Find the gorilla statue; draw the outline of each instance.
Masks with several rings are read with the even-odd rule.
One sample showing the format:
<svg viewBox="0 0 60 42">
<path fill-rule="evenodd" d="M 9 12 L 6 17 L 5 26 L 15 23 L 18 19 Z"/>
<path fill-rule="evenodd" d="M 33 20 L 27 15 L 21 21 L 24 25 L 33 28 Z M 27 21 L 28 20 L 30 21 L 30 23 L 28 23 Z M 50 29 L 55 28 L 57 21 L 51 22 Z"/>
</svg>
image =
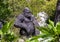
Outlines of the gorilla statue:
<svg viewBox="0 0 60 42">
<path fill-rule="evenodd" d="M 56 9 L 55 18 L 54 23 L 56 26 L 56 23 L 60 21 L 60 0 L 58 0 L 57 3 Z"/>
<path fill-rule="evenodd" d="M 26 8 L 22 11 L 24 12 L 18 16 L 17 17 L 14 24 L 15 27 L 20 28 L 20 35 L 23 35 L 29 37 L 27 36 L 32 36 L 40 34 L 39 30 L 38 30 L 34 28 L 39 26 L 35 18 L 32 14 L 28 7 L 24 7 Z"/>
</svg>

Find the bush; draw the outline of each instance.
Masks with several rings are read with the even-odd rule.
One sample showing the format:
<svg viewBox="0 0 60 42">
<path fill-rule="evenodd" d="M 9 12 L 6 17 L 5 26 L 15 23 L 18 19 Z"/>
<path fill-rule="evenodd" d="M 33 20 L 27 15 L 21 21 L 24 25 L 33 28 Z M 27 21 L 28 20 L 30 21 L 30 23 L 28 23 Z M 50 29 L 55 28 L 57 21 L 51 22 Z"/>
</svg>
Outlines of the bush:
<svg viewBox="0 0 60 42">
<path fill-rule="evenodd" d="M 25 0 L 19 0 L 21 1 L 17 0 L 9 0 L 9 4 L 11 9 L 12 9 L 14 14 L 18 14 L 21 13 L 24 8 L 25 7 L 29 7 L 31 11 L 32 11 L 35 16 L 36 16 L 37 13 L 43 11 L 44 11 L 50 16 L 52 16 L 53 15 L 55 11 L 56 5 L 57 0 L 49 0 L 51 1 L 45 0 L 37 0 L 39 1 L 35 0 L 29 0 L 31 1 Z"/>
<path fill-rule="evenodd" d="M 0 39 L 1 37 L 1 42 L 12 42 L 16 41 L 17 35 L 16 37 L 14 33 L 11 29 L 13 25 L 14 19 L 12 20 L 9 22 L 8 22 L 4 25 L 3 26 L 2 30 L 1 28 L 0 31 L 0 37 L 1 35 Z"/>
<path fill-rule="evenodd" d="M 0 0 L 0 19 L 4 20 L 8 18 L 6 17 L 9 17 L 11 13 L 11 11 L 7 8 L 9 7 L 8 0 Z"/>
</svg>

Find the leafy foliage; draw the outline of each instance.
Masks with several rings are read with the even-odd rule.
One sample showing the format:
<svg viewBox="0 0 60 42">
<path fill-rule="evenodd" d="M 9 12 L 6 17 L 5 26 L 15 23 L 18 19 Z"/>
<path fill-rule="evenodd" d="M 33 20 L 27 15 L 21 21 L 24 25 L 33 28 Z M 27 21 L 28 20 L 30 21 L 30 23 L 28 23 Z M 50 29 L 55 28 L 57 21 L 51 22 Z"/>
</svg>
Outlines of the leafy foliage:
<svg viewBox="0 0 60 42">
<path fill-rule="evenodd" d="M 38 12 L 45 11 L 49 16 L 53 16 L 55 11 L 55 8 L 56 8 L 56 2 L 57 2 L 57 0 L 50 0 L 49 2 L 48 0 L 38 0 L 38 1 L 37 0 L 30 0 L 29 2 L 28 0 L 0 0 L 0 19 L 4 20 L 7 19 L 7 18 L 10 19 L 8 18 L 9 16 L 12 17 L 11 14 L 14 15 L 14 16 L 18 14 L 20 14 L 25 7 L 29 7 L 33 14 L 36 16 Z M 27 42 L 40 42 L 38 41 L 39 38 L 43 38 L 43 40 L 41 41 L 42 42 L 46 40 L 48 40 L 48 42 L 59 42 L 59 39 L 60 39 L 60 23 L 57 23 L 55 27 L 53 22 L 49 20 L 50 24 L 48 24 L 48 27 L 45 28 L 45 27 L 40 27 L 38 28 L 42 32 L 42 34 L 40 34 L 40 35 L 36 36 L 35 37 L 32 37 L 32 39 L 29 40 L 27 40 Z M 16 38 L 14 34 L 14 32 L 11 31 L 11 27 L 13 25 L 13 22 L 12 21 L 11 22 L 8 22 L 3 26 L 3 28 L 0 30 L 0 33 L 2 37 L 1 41 L 4 42 L 6 41 L 6 42 L 12 42 Z M 49 40 L 48 39 L 49 39 Z"/>
<path fill-rule="evenodd" d="M 8 18 L 6 17 L 9 17 L 11 13 L 11 11 L 7 8 L 9 7 L 8 0 L 0 0 L 0 19 L 4 20 Z"/>
<path fill-rule="evenodd" d="M 6 23 L 0 31 L 1 38 L 1 42 L 13 42 L 14 40 L 15 38 L 16 40 L 16 37 L 14 33 L 15 32 L 12 32 L 11 28 L 13 25 L 14 20 L 11 21 Z"/>
<path fill-rule="evenodd" d="M 50 16 L 52 16 L 53 15 L 55 11 L 56 5 L 57 0 L 49 0 L 51 1 L 45 0 L 37 0 L 39 1 L 35 0 L 29 0 L 31 1 L 27 0 L 9 0 L 9 9 L 13 10 L 13 13 L 16 14 L 20 14 L 25 7 L 29 7 L 33 14 L 36 16 L 37 13 L 43 11 L 44 11 Z"/>
</svg>

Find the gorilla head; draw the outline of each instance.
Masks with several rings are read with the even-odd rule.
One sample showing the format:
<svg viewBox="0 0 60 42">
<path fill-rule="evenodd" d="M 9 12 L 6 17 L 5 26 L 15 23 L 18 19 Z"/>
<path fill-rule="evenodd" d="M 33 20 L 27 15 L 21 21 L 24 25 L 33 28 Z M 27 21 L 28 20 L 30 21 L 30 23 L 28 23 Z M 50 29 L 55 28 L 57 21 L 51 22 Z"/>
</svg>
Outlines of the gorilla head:
<svg viewBox="0 0 60 42">
<path fill-rule="evenodd" d="M 23 15 L 26 17 L 30 17 L 32 14 L 29 8 L 27 6 L 23 11 Z"/>
</svg>

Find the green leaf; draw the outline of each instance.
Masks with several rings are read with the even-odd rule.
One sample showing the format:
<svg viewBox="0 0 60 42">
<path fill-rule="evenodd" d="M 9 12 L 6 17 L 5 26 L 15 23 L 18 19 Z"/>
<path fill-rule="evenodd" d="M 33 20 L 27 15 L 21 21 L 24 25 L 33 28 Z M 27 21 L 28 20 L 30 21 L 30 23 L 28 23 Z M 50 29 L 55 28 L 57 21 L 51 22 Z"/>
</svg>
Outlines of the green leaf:
<svg viewBox="0 0 60 42">
<path fill-rule="evenodd" d="M 60 34 L 60 23 L 59 21 L 56 25 L 57 32 Z"/>
<path fill-rule="evenodd" d="M 54 35 L 55 34 L 53 30 L 54 29 L 50 29 L 47 27 L 48 28 L 42 27 L 41 26 L 40 31 L 45 34 L 49 34 Z"/>
<path fill-rule="evenodd" d="M 6 33 L 7 29 L 7 22 L 4 26 L 3 24 L 2 32 L 5 33 Z"/>
<path fill-rule="evenodd" d="M 0 35 L 2 35 L 2 30 L 0 30 Z"/>
<path fill-rule="evenodd" d="M 53 23 L 50 19 L 49 22 L 49 23 L 53 28 L 54 26 L 54 21 Z"/>
<path fill-rule="evenodd" d="M 47 34 L 40 34 L 40 35 L 32 37 L 30 40 L 30 41 L 35 40 L 39 38 L 43 38 L 52 37 L 55 35 Z"/>
<path fill-rule="evenodd" d="M 3 26 L 2 31 L 3 33 L 7 33 L 9 29 L 13 26 L 14 20 L 13 18 L 10 22 L 8 22 Z"/>
</svg>

